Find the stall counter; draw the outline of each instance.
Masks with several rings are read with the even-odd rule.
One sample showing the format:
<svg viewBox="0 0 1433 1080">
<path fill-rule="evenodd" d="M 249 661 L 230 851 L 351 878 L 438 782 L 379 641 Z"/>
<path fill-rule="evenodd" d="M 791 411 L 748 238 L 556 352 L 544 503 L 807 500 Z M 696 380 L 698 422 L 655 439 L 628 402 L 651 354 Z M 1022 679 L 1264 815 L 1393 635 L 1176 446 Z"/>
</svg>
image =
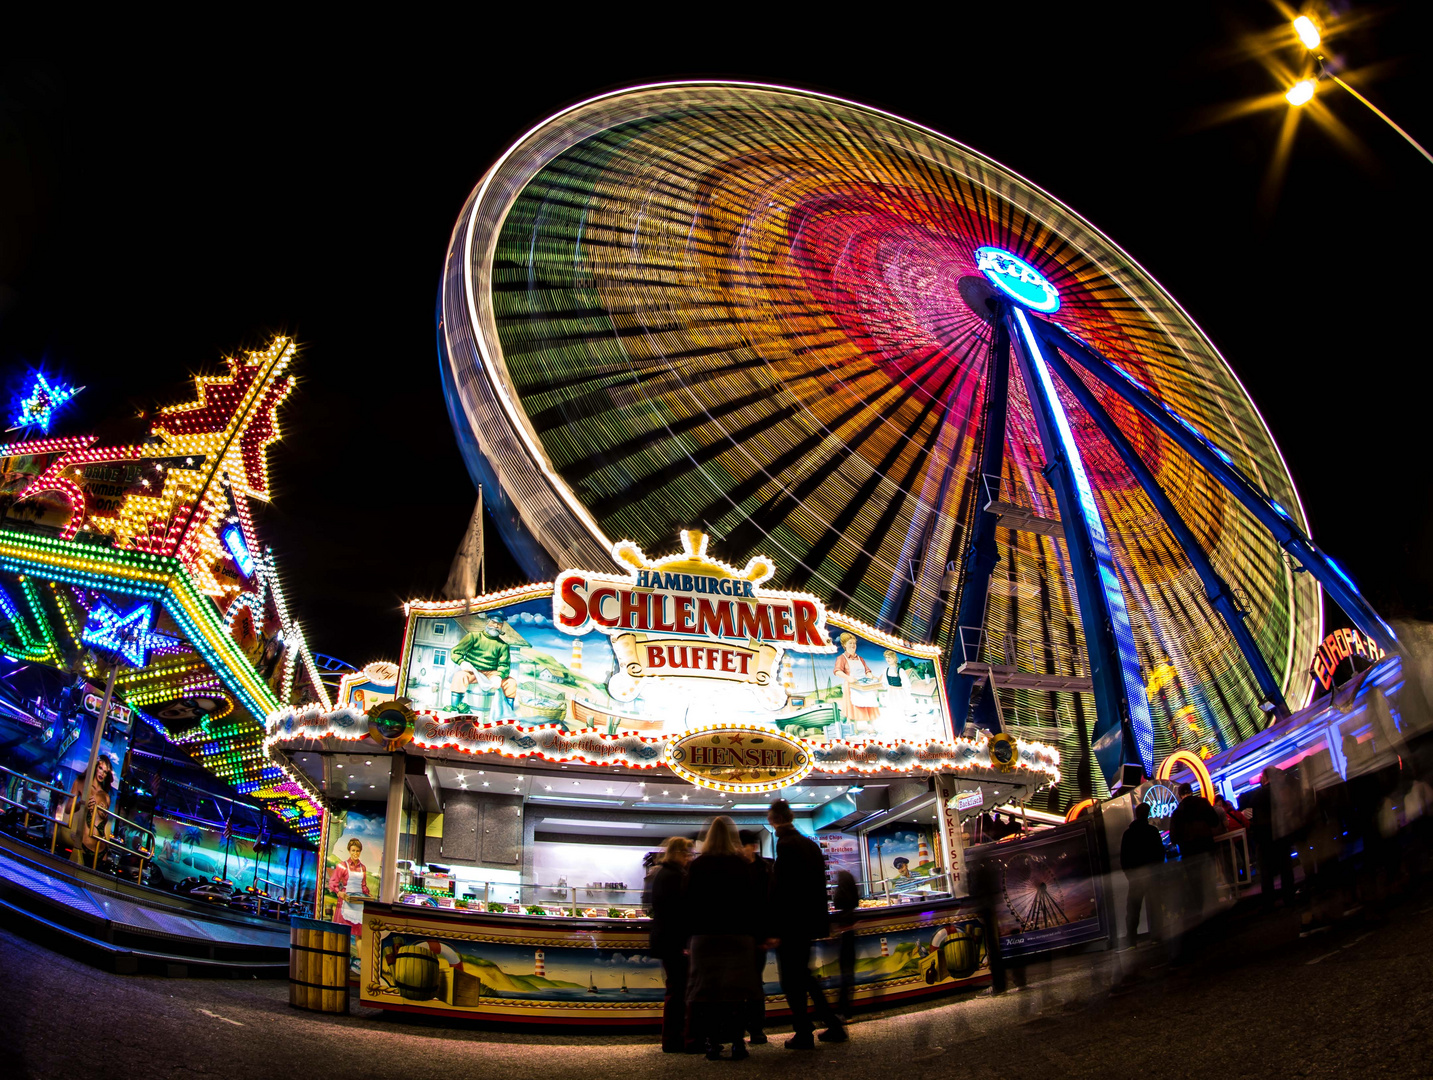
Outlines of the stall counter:
<svg viewBox="0 0 1433 1080">
<path fill-rule="evenodd" d="M 368 902 L 364 906 L 360 1000 L 364 1006 L 513 1023 L 652 1026 L 660 1024 L 664 986 L 660 961 L 648 951 L 649 920 L 500 914 L 475 909 L 455 910 Z M 982 985 L 989 980 L 984 931 L 969 899 L 904 904 L 855 911 L 851 928 L 857 936 L 854 1004 L 858 1007 Z M 812 968 L 832 995 L 839 986 L 838 941 L 834 938 L 819 942 L 813 951 Z M 763 976 L 769 1019 L 787 1014 L 772 953 Z"/>
</svg>

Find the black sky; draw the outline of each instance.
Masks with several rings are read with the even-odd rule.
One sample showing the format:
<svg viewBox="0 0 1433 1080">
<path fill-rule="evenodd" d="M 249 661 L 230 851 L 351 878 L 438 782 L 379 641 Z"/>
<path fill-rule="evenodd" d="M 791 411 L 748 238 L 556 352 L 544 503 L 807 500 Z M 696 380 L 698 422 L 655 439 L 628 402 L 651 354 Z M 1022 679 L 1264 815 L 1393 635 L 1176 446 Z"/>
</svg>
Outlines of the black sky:
<svg viewBox="0 0 1433 1080">
<path fill-rule="evenodd" d="M 617 27 L 570 25 L 558 11 L 511 43 L 477 25 L 428 27 L 429 54 L 396 51 L 380 30 L 360 47 L 315 41 L 231 58 L 118 55 L 113 61 L 11 63 L 0 71 L 0 373 L 12 391 L 33 364 L 89 386 L 62 429 L 91 430 L 101 419 L 185 396 L 187 375 L 284 331 L 302 343 L 299 379 L 273 459 L 275 497 L 260 526 L 279 554 L 290 600 L 315 649 L 361 663 L 399 651 L 402 599 L 436 594 L 475 497 L 446 418 L 437 371 L 434 312 L 441 260 L 465 195 L 510 140 L 566 104 L 606 89 L 654 79 L 725 76 L 810 87 L 879 106 L 929 125 L 999 160 L 1068 203 L 1143 263 L 1217 343 L 1265 415 L 1298 483 L 1316 540 L 1346 564 L 1386 616 L 1433 618 L 1428 336 L 1431 165 L 1338 89 L 1320 94 L 1362 144 L 1353 151 L 1304 122 L 1275 200 L 1267 183 L 1284 107 L 1212 124 L 1223 107 L 1281 90 L 1256 53 L 1284 24 L 1273 5 L 1140 5 L 1124 12 L 1073 4 L 1054 17 L 1036 6 L 942 7 L 937 23 L 825 26 L 761 12 L 644 37 Z M 1414 134 L 1433 143 L 1433 100 L 1418 50 L 1433 30 L 1426 4 L 1348 10 L 1329 48 L 1369 76 L 1362 89 Z M 516 564 L 494 552 L 488 585 L 516 583 Z M 1272 55 L 1291 68 L 1301 53 L 1287 47 Z"/>
</svg>

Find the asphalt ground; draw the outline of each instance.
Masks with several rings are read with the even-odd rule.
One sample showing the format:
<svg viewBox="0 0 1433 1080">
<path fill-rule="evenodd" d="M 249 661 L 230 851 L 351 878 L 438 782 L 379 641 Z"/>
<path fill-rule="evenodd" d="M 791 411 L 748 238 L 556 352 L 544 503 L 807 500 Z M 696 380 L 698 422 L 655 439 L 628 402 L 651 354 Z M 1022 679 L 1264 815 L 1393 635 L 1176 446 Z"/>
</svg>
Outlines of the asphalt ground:
<svg viewBox="0 0 1433 1080">
<path fill-rule="evenodd" d="M 478 1076 L 503 1080 L 622 1077 L 627 1080 L 731 1073 L 911 1080 L 951 1077 L 1007 1078 L 1158 1077 L 1433 1077 L 1433 892 L 1411 893 L 1376 920 L 1359 913 L 1305 939 L 1293 913 L 1235 915 L 1209 930 L 1192 963 L 1171 965 L 1161 945 L 1040 962 L 1028 970 L 1026 988 L 996 997 L 986 992 L 856 1017 L 848 1044 L 787 1051 L 779 1034 L 742 1063 L 660 1053 L 653 1035 L 512 1033 L 358 1008 L 347 1018 L 290 1009 L 285 982 L 117 976 L 87 966 L 0 929 L 0 1075 L 6 1078 L 322 1077 L 349 1080 Z"/>
</svg>

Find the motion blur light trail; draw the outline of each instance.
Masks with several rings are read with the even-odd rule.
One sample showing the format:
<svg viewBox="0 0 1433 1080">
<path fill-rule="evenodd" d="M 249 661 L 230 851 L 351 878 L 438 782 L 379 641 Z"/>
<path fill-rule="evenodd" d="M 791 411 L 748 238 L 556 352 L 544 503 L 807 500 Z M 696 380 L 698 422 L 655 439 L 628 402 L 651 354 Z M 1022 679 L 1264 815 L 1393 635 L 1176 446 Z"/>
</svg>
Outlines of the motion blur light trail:
<svg viewBox="0 0 1433 1080">
<path fill-rule="evenodd" d="M 440 334 L 450 409 L 472 473 L 493 497 L 510 542 L 535 577 L 565 566 L 604 566 L 616 539 L 658 548 L 680 527 L 706 528 L 728 561 L 770 551 L 785 587 L 810 590 L 851 615 L 905 638 L 939 642 L 957 666 L 963 653 L 955 617 L 974 523 L 993 493 L 1048 520 L 1059 519 L 1026 386 L 1012 368 L 1002 477 L 977 475 L 993 327 L 978 250 L 995 247 L 1026 261 L 1059 295 L 1054 320 L 1129 372 L 1221 449 L 1306 532 L 1298 497 L 1270 433 L 1227 364 L 1177 304 L 1129 257 L 1071 210 L 981 154 L 890 114 L 807 92 L 733 83 L 641 87 L 581 103 L 529 132 L 483 177 L 455 229 L 444 278 Z M 1105 526 L 1150 700 L 1156 759 L 1176 748 L 1216 750 L 1254 732 L 1261 694 L 1239 650 L 1209 604 L 1197 575 L 1131 471 L 1064 386 L 1059 391 Z M 1252 635 L 1293 704 L 1304 700 L 1321 621 L 1317 583 L 1293 572 L 1269 534 L 1175 444 L 1106 387 L 1083 375 L 1245 606 Z M 985 657 L 1068 674 L 1087 674 L 1084 641 L 1063 538 L 1003 528 L 984 623 Z M 1058 741 L 1067 762 L 1062 804 L 1084 783 L 1101 792 L 1104 779 L 1088 767 L 1094 711 L 1086 695 L 1007 691 L 1006 722 L 1017 735 Z"/>
</svg>

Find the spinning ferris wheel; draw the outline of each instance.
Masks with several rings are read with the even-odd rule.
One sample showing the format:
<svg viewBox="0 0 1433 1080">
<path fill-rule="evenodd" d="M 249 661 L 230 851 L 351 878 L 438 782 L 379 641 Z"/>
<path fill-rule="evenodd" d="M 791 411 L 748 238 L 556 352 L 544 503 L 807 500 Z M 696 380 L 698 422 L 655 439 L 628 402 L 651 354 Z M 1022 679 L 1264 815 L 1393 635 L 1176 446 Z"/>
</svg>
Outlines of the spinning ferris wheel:
<svg viewBox="0 0 1433 1080">
<path fill-rule="evenodd" d="M 660 550 L 680 527 L 704 528 L 723 558 L 739 563 L 758 551 L 774 556 L 783 587 L 811 591 L 847 614 L 906 639 L 938 642 L 946 652 L 952 714 L 1060 743 L 1067 787 L 1099 785 L 1123 761 L 1152 762 L 1176 747 L 1219 749 L 1253 733 L 1261 715 L 1307 693 L 1305 662 L 1320 635 L 1320 583 L 1385 648 L 1393 636 L 1339 568 L 1308 541 L 1297 493 L 1267 428 L 1230 368 L 1178 305 L 1127 255 L 1067 207 L 989 159 L 938 134 L 882 112 L 816 94 L 765 86 L 701 83 L 643 87 L 586 101 L 537 126 L 495 163 L 469 198 L 451 241 L 441 295 L 442 368 L 452 417 L 472 473 L 488 490 L 508 539 L 531 574 L 608 564 L 617 539 Z"/>
</svg>

